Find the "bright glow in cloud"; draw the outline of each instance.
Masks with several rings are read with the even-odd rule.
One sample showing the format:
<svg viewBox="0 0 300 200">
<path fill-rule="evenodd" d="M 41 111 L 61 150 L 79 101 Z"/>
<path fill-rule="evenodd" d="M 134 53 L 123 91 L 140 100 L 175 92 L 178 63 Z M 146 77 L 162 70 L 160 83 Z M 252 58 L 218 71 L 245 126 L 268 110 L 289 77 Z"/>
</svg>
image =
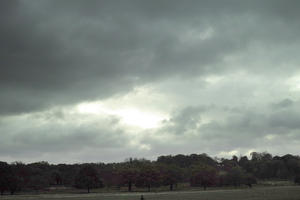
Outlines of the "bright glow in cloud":
<svg viewBox="0 0 300 200">
<path fill-rule="evenodd" d="M 299 91 L 300 89 L 300 75 L 295 75 L 297 76 L 293 76 L 287 80 L 287 83 L 290 88 L 291 91 Z"/>
<path fill-rule="evenodd" d="M 160 127 L 162 121 L 168 117 L 169 110 L 168 106 L 160 106 L 167 104 L 165 98 L 159 92 L 155 91 L 149 86 L 144 86 L 136 88 L 131 92 L 125 95 L 112 98 L 101 101 L 86 102 L 77 105 L 75 110 L 80 113 L 89 115 L 93 118 L 93 115 L 108 115 L 117 117 L 123 125 L 135 128 L 149 129 L 156 128 Z"/>
<path fill-rule="evenodd" d="M 215 84 L 221 81 L 224 77 L 220 76 L 209 76 L 205 78 L 205 81 L 211 84 Z"/>
<path fill-rule="evenodd" d="M 134 108 L 125 108 L 127 109 L 123 109 L 115 111 L 114 112 L 115 114 L 121 117 L 123 122 L 126 124 L 143 128 L 155 128 L 159 126 L 160 121 L 164 120 L 163 119 L 163 117 L 152 113 L 138 110 Z"/>
<path fill-rule="evenodd" d="M 277 135 L 268 134 L 270 135 L 266 135 L 264 138 L 268 140 L 273 140 L 276 136 Z"/>
<path fill-rule="evenodd" d="M 100 102 L 92 102 L 88 103 L 84 103 L 77 105 L 77 110 L 79 113 L 95 115 L 102 115 L 100 114 L 112 115 L 116 116 L 122 120 L 120 121 L 126 125 L 133 126 L 145 129 L 153 128 L 157 128 L 160 124 L 160 123 L 164 118 L 165 117 L 160 114 L 148 111 L 140 110 L 142 109 L 128 107 L 122 108 L 123 107 L 114 109 L 109 107 L 108 107 Z"/>
<path fill-rule="evenodd" d="M 101 104 L 97 103 L 82 103 L 78 105 L 77 106 L 77 110 L 79 113 L 90 114 L 101 114 Z"/>
</svg>

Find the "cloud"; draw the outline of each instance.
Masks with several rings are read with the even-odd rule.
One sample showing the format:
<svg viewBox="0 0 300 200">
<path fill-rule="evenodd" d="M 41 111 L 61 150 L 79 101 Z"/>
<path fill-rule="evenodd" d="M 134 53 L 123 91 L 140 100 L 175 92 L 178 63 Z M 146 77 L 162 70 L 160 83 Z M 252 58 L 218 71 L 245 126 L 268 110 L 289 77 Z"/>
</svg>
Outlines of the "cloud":
<svg viewBox="0 0 300 200">
<path fill-rule="evenodd" d="M 295 102 L 291 100 L 287 98 L 288 99 L 285 99 L 283 100 L 278 103 L 274 103 L 273 106 L 274 108 L 278 108 L 279 109 L 284 108 L 282 109 L 292 106 L 294 103 Z"/>
<path fill-rule="evenodd" d="M 11 117 L 4 120 L 1 126 L 2 137 L 1 144 L 1 156 L 9 155 L 13 158 L 25 158 L 32 161 L 41 158 L 45 154 L 61 154 L 63 151 L 65 155 L 74 153 L 75 154 L 81 154 L 90 148 L 91 148 L 101 154 L 101 149 L 111 149 L 109 148 L 120 149 L 125 148 L 129 144 L 130 135 L 124 133 L 120 125 L 118 128 L 118 119 L 113 116 L 99 116 L 95 117 L 83 114 L 75 113 L 68 110 L 66 111 L 57 109 L 45 112 L 36 113 L 28 115 L 23 115 L 16 117 Z M 104 159 L 109 158 L 109 155 L 98 155 Z M 68 157 L 63 158 L 68 161 Z M 69 159 L 77 159 L 72 157 Z M 53 162 L 57 162 L 55 159 Z M 85 160 L 84 156 L 82 159 Z"/>
<path fill-rule="evenodd" d="M 294 49 L 299 47 L 298 35 L 299 29 L 292 20 L 299 15 L 292 9 L 297 2 L 291 1 L 283 5 L 280 1 L 272 2 L 272 7 L 267 6 L 269 2 L 245 2 L 230 1 L 225 3 L 219 2 L 196 1 L 184 2 L 177 1 L 167 2 L 154 1 L 103 2 L 91 1 L 87 2 L 75 1 L 71 3 L 64 1 L 42 1 L 38 3 L 30 1 L 12 1 L 11 3 L 1 2 L 3 10 L 1 14 L 1 76 L 1 97 L 0 108 L 2 115 L 23 112 L 29 112 L 50 107 L 54 105 L 63 105 L 101 98 L 104 99 L 116 94 L 125 93 L 137 86 L 175 76 L 181 76 L 189 79 L 210 74 L 231 73 L 247 63 L 242 69 L 251 72 L 268 74 L 273 70 L 292 74 L 297 69 L 292 67 L 298 60 Z M 281 66 L 288 63 L 290 71 L 282 70 Z M 290 10 L 287 15 L 284 10 Z M 257 65 L 257 59 L 262 62 Z M 265 50 L 272 48 L 272 52 Z M 262 63 L 268 65 L 262 67 Z"/>
<path fill-rule="evenodd" d="M 31 158 L 33 154 L 36 158 L 56 160 L 63 151 L 69 155 L 70 162 L 96 159 L 98 155 L 103 160 L 119 160 L 127 155 L 152 157 L 155 155 L 188 152 L 205 152 L 217 155 L 229 155 L 233 152 L 246 153 L 251 149 L 268 150 L 279 153 L 295 151 L 299 139 L 297 135 L 299 120 L 299 63 L 300 31 L 299 22 L 298 1 L 244 1 L 230 0 L 225 2 L 215 1 L 134 1 L 70 1 L 58 0 L 33 2 L 35 1 L 0 1 L 0 130 L 3 135 L 1 146 L 1 157 L 9 160 Z M 103 113 L 98 116 L 88 113 L 79 113 L 73 110 L 80 104 L 101 102 L 107 109 L 124 110 L 135 110 L 138 116 L 156 115 L 158 127 L 148 129 L 139 129 L 124 124 L 127 113 L 122 115 Z M 283 142 L 289 145 L 282 149 Z M 146 117 L 140 120 L 150 119 Z"/>
<path fill-rule="evenodd" d="M 196 152 L 205 152 L 211 155 L 225 155 L 224 152 L 237 152 L 236 155 L 243 155 L 255 150 L 260 151 L 267 151 L 278 154 L 291 153 L 297 154 L 297 146 L 299 143 L 298 131 L 299 133 L 298 118 L 299 109 L 298 106 L 287 108 L 283 111 L 273 110 L 271 106 L 268 110 L 257 107 L 250 108 L 236 107 L 232 107 L 208 106 L 203 105 L 196 107 L 188 107 L 183 109 L 175 114 L 177 120 L 174 127 L 173 119 L 166 121 L 161 129 L 157 130 L 156 135 L 163 135 L 157 139 L 148 137 L 144 141 L 150 140 L 150 142 L 158 152 L 173 152 L 180 153 L 184 147 L 185 152 L 191 153 Z M 280 146 L 284 145 L 284 151 Z"/>
<path fill-rule="evenodd" d="M 76 107 L 58 108 L 46 111 L 3 118 L 0 125 L 2 134 L 0 158 L 11 161 L 21 159 L 27 162 L 42 160 L 47 160 L 51 162 L 70 162 L 121 161 L 129 157 L 145 157 L 149 159 L 154 159 L 158 156 L 164 154 L 191 153 L 201 153 L 205 152 L 213 156 L 230 156 L 234 151 L 238 155 L 243 155 L 253 151 L 268 151 L 274 154 L 296 153 L 299 144 L 298 107 L 298 101 L 291 106 L 280 109 L 273 109 L 274 102 L 270 102 L 268 106 L 260 109 L 260 105 L 248 108 L 232 106 L 208 105 L 188 106 L 170 113 L 169 118 L 162 121 L 159 127 L 147 129 L 125 125 L 117 114 L 113 115 L 102 113 L 88 113 L 80 112 Z M 285 100 L 281 100 L 274 104 L 279 104 Z M 111 106 L 110 102 L 102 106 Z M 61 154 L 67 156 L 62 159 Z"/>
</svg>

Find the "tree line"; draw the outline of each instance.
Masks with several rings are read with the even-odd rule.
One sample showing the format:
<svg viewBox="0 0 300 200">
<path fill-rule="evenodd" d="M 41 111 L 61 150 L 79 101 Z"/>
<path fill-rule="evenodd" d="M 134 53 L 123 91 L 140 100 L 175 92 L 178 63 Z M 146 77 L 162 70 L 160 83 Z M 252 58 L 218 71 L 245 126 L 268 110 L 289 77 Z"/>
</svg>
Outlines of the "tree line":
<svg viewBox="0 0 300 200">
<path fill-rule="evenodd" d="M 34 163 L 26 164 L 19 162 L 8 163 L 4 162 L 0 162 L 0 191 L 2 196 L 5 193 L 15 194 L 16 192 L 37 191 L 44 190 L 52 186 L 67 186 L 82 189 L 86 189 L 89 193 L 91 189 L 105 187 L 119 189 L 122 187 L 126 187 L 128 191 L 132 191 L 136 188 L 144 188 L 148 191 L 155 187 L 167 186 L 171 190 L 176 189 L 178 183 L 189 183 L 191 187 L 203 187 L 204 191 L 207 187 L 238 186 L 245 185 L 252 187 L 258 180 L 273 179 L 293 180 L 297 183 L 300 183 L 300 157 L 288 154 L 283 156 L 273 156 L 266 152 L 261 153 L 252 152 L 250 159 L 246 156 L 239 157 L 234 156 L 230 159 L 225 159 L 211 158 L 207 154 L 175 155 L 162 156 L 158 157 L 156 161 L 152 161 L 144 159 L 129 159 L 123 162 L 117 163 L 107 163 L 61 164 L 54 165 L 44 161 Z"/>
</svg>

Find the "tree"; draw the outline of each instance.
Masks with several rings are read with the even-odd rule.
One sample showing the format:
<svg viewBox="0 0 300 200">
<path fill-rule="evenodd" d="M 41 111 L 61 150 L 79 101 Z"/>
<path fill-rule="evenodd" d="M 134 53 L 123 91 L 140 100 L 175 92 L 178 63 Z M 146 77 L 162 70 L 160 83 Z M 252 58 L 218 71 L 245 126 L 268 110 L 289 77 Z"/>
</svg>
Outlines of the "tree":
<svg viewBox="0 0 300 200">
<path fill-rule="evenodd" d="M 37 192 L 49 186 L 51 181 L 50 180 L 49 167 L 45 168 L 40 165 L 38 163 L 27 165 L 30 166 L 30 173 L 29 180 L 25 186 L 36 191 Z M 44 161 L 43 163 L 45 163 Z"/>
<path fill-rule="evenodd" d="M 6 189 L 7 190 L 8 188 L 8 176 L 10 172 L 10 166 L 5 162 L 0 162 L 0 189 L 1 195 L 3 195 Z"/>
<path fill-rule="evenodd" d="M 62 183 L 62 176 L 60 171 L 56 170 L 54 171 L 52 171 L 51 175 L 51 179 L 54 180 L 55 184 L 57 185 L 61 185 Z"/>
<path fill-rule="evenodd" d="M 299 185 L 300 183 L 300 175 L 296 175 L 294 179 L 294 183 Z"/>
<path fill-rule="evenodd" d="M 174 165 L 160 165 L 160 173 L 163 185 L 169 185 L 170 192 L 171 191 L 173 190 L 173 186 L 177 184 L 182 178 L 182 172 L 181 168 L 178 167 Z"/>
<path fill-rule="evenodd" d="M 233 155 L 231 160 L 235 163 L 236 166 L 238 162 L 238 157 L 235 155 Z"/>
<path fill-rule="evenodd" d="M 130 166 L 125 166 L 119 170 L 120 183 L 118 184 L 123 185 L 127 185 L 128 187 L 128 191 L 131 192 L 132 190 L 132 185 L 135 183 L 137 175 L 137 171 L 134 167 Z"/>
<path fill-rule="evenodd" d="M 141 170 L 140 168 L 137 178 L 136 176 L 135 186 L 138 187 L 147 187 L 149 192 L 150 190 L 150 188 L 154 186 L 158 186 L 160 185 L 160 181 L 159 172 L 154 166 L 150 165 L 146 165 L 146 166 L 141 167 Z"/>
<path fill-rule="evenodd" d="M 254 161 L 259 161 L 263 160 L 265 161 L 269 160 L 272 160 L 272 155 L 266 152 L 259 153 L 257 152 L 252 152 L 251 154 L 250 152 L 251 158 L 251 160 Z"/>
<path fill-rule="evenodd" d="M 227 172 L 226 177 L 226 183 L 230 185 L 239 186 L 243 183 L 244 183 L 245 173 L 241 167 L 237 166 L 238 167 L 234 167 Z"/>
<path fill-rule="evenodd" d="M 7 187 L 10 192 L 11 196 L 12 195 L 17 191 L 19 191 L 24 187 L 25 187 L 29 180 L 30 176 L 28 166 L 20 162 L 15 162 L 10 165 L 8 174 L 7 179 L 8 179 L 8 183 Z"/>
<path fill-rule="evenodd" d="M 41 190 L 49 186 L 49 182 L 45 176 L 38 174 L 34 175 L 32 175 L 29 182 L 28 186 L 37 192 L 40 190 Z"/>
<path fill-rule="evenodd" d="M 190 182 L 192 187 L 193 186 L 202 186 L 205 191 L 207 187 L 211 186 L 216 185 L 217 181 L 217 172 L 215 168 L 211 166 L 200 164 L 202 165 L 198 165 L 192 166 L 192 176 Z"/>
<path fill-rule="evenodd" d="M 251 188 L 252 188 L 252 185 L 257 183 L 257 181 L 255 177 L 251 174 L 246 174 L 244 180 L 244 184 L 245 184 Z"/>
<path fill-rule="evenodd" d="M 104 184 L 107 188 L 108 189 L 113 186 L 118 186 L 118 185 L 120 182 L 120 176 L 119 178 L 117 171 L 113 168 L 115 167 L 114 164 L 107 164 L 104 169 L 103 167 L 100 172 L 100 175 L 103 180 Z"/>
<path fill-rule="evenodd" d="M 81 168 L 75 178 L 75 187 L 87 189 L 88 193 L 90 192 L 90 189 L 103 187 L 104 186 L 98 174 L 98 173 L 94 167 L 90 165 L 86 165 Z"/>
<path fill-rule="evenodd" d="M 75 178 L 74 174 L 77 174 L 81 167 L 77 164 L 73 165 L 65 164 L 59 164 L 57 167 L 57 168 L 61 174 L 62 182 L 63 185 L 67 185 L 71 186 L 75 182 Z"/>
</svg>

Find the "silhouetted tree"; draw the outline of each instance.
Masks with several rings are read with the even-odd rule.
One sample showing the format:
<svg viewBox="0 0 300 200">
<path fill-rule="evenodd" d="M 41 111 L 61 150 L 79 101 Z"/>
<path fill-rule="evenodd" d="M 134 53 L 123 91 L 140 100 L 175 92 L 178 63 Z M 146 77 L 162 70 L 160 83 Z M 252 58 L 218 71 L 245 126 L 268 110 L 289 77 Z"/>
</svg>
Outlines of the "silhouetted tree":
<svg viewBox="0 0 300 200">
<path fill-rule="evenodd" d="M 160 170 L 160 172 L 163 186 L 164 185 L 169 185 L 170 192 L 171 191 L 173 190 L 173 186 L 177 184 L 182 178 L 182 172 L 181 168 L 180 168 L 175 165 L 163 165 L 163 164 L 159 166 Z"/>
<path fill-rule="evenodd" d="M 22 178 L 18 176 L 12 171 L 8 174 L 8 185 L 7 183 L 8 191 L 9 189 L 11 195 L 15 194 L 15 192 L 21 190 L 22 186 L 23 180 Z"/>
<path fill-rule="evenodd" d="M 255 177 L 251 174 L 246 174 L 244 178 L 244 182 L 243 180 L 244 184 L 245 184 L 251 188 L 252 188 L 252 185 L 257 183 L 257 181 Z"/>
<path fill-rule="evenodd" d="M 51 172 L 51 179 L 54 180 L 55 184 L 57 185 L 61 185 L 62 183 L 62 176 L 60 171 L 56 170 L 55 170 Z"/>
<path fill-rule="evenodd" d="M 239 186 L 244 183 L 246 173 L 245 175 L 245 173 L 241 167 L 237 166 L 235 167 L 234 167 L 227 172 L 226 177 L 226 183 L 230 185 Z"/>
<path fill-rule="evenodd" d="M 90 192 L 90 189 L 103 187 L 104 186 L 100 178 L 98 173 L 94 167 L 90 165 L 85 165 L 87 166 L 83 166 L 79 171 L 75 179 L 75 187 L 87 189 L 88 193 Z"/>
<path fill-rule="evenodd" d="M 216 185 L 217 181 L 217 172 L 215 168 L 211 166 L 202 164 L 200 165 L 196 165 L 192 166 L 192 176 L 190 182 L 192 187 L 193 186 L 202 186 L 205 191 L 207 187 L 211 186 Z"/>
<path fill-rule="evenodd" d="M 62 184 L 65 185 L 71 185 L 75 182 L 75 178 L 74 174 L 77 174 L 81 167 L 77 164 L 73 165 L 65 164 L 59 164 L 57 167 L 58 171 L 61 173 L 62 179 Z"/>
<path fill-rule="evenodd" d="M 287 178 L 289 173 L 288 174 L 288 170 L 283 160 L 277 158 L 276 160 L 273 160 L 273 165 L 275 172 L 274 177 L 281 179 L 283 179 Z M 256 173 L 255 175 L 260 178 Z"/>
<path fill-rule="evenodd" d="M 118 186 L 120 182 L 120 176 L 119 176 L 114 164 L 107 164 L 104 169 L 103 168 L 100 172 L 100 175 L 103 180 L 104 184 L 107 188 L 109 188 L 113 186 Z"/>
<path fill-rule="evenodd" d="M 10 166 L 5 162 L 0 162 L 0 191 L 2 196 L 7 189 L 8 189 L 8 176 L 11 171 L 10 170 Z"/>
<path fill-rule="evenodd" d="M 300 157 L 288 154 L 283 156 L 273 156 L 266 152 L 253 152 L 250 159 L 245 155 L 238 159 L 235 155 L 230 159 L 212 159 L 205 154 L 177 155 L 162 156 L 158 157 L 157 161 L 151 161 L 144 159 L 128 159 L 127 162 L 106 164 L 102 163 L 92 164 L 66 164 L 52 165 L 45 161 L 27 164 L 16 162 L 9 164 L 0 161 L 0 193 L 2 194 L 7 191 L 13 194 L 18 191 L 33 189 L 37 191 L 54 184 L 69 186 L 74 185 L 80 188 L 90 189 L 104 184 L 99 182 L 101 176 L 108 187 L 116 186 L 127 186 L 130 192 L 133 186 L 151 188 L 160 185 L 168 185 L 172 191 L 174 186 L 181 182 L 190 182 L 192 186 L 200 186 L 204 188 L 214 185 L 233 185 L 238 186 L 242 184 L 246 184 L 250 187 L 256 182 L 256 178 L 261 179 L 273 179 L 275 178 L 293 180 L 299 185 L 300 163 Z M 82 170 L 88 166 L 95 170 Z"/>
<path fill-rule="evenodd" d="M 162 156 L 158 157 L 157 162 L 161 164 L 175 165 L 181 168 L 187 168 L 193 165 L 199 164 L 200 163 L 212 166 L 216 166 L 217 164 L 217 162 L 205 154 L 201 154 L 197 155 L 197 154 L 186 155 L 178 154 L 179 155 L 171 156 L 172 155 L 166 156 Z"/>
<path fill-rule="evenodd" d="M 45 176 L 38 174 L 31 176 L 28 186 L 30 188 L 36 191 L 37 193 L 40 190 L 44 189 L 49 186 L 49 182 Z"/>
<path fill-rule="evenodd" d="M 119 170 L 120 184 L 121 185 L 126 185 L 128 187 L 128 191 L 131 192 L 132 190 L 132 185 L 135 183 L 138 171 L 132 166 L 125 166 L 124 168 L 120 169 Z"/>
<path fill-rule="evenodd" d="M 294 183 L 296 184 L 300 184 L 300 175 L 296 175 L 294 179 Z"/>
<path fill-rule="evenodd" d="M 140 168 L 139 172 L 136 178 L 135 185 L 137 187 L 147 187 L 148 189 L 149 192 L 150 190 L 150 188 L 154 186 L 155 187 L 159 186 L 160 184 L 160 175 L 158 170 L 155 166 L 148 164 Z"/>
<path fill-rule="evenodd" d="M 10 165 L 10 170 L 8 174 L 8 188 L 10 192 L 11 195 L 15 194 L 15 192 L 22 190 L 23 187 L 26 187 L 26 185 L 29 181 L 30 177 L 29 167 L 23 163 L 19 162 L 15 162 Z"/>
<path fill-rule="evenodd" d="M 239 163 L 240 168 L 241 167 L 249 173 L 253 173 L 253 169 L 251 161 L 250 162 L 247 156 L 242 156 L 239 160 L 238 165 Z"/>
</svg>

